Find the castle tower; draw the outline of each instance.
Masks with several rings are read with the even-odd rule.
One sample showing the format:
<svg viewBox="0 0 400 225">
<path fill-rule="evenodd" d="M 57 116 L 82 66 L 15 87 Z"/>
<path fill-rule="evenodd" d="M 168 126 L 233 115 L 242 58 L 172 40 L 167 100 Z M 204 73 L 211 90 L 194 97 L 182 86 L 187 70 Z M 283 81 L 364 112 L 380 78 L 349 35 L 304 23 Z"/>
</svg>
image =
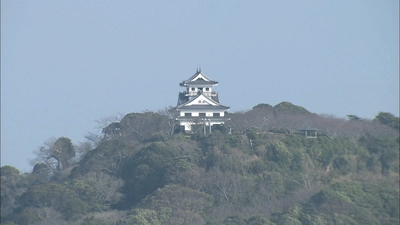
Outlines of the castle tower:
<svg viewBox="0 0 400 225">
<path fill-rule="evenodd" d="M 210 79 L 203 74 L 199 68 L 194 75 L 187 80 L 180 83 L 180 86 L 187 88 L 184 92 L 179 93 L 177 106 L 176 108 L 179 113 L 178 121 L 180 126 L 184 128 L 185 132 L 191 132 L 194 125 L 203 126 L 205 132 L 207 126 L 210 131 L 212 126 L 218 124 L 224 124 L 225 121 L 230 120 L 225 115 L 229 107 L 221 105 L 219 101 L 218 93 L 213 91 L 213 88 L 219 83 Z"/>
</svg>

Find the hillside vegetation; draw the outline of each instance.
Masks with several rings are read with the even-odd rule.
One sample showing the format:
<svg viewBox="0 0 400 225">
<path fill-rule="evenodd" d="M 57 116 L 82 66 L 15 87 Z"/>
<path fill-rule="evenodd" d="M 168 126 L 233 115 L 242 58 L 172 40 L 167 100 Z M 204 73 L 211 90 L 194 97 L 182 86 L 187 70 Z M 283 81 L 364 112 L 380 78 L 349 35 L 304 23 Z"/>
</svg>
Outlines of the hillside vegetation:
<svg viewBox="0 0 400 225">
<path fill-rule="evenodd" d="M 90 133 L 86 136 L 87 142 L 74 144 L 68 137 L 49 139 L 35 153 L 32 172 L 22 174 L 12 166 L 1 166 L 1 224 L 65 224 L 122 225 L 129 224 L 148 225 L 181 224 L 202 225 L 265 225 L 269 224 L 284 225 L 349 225 L 380 225 L 399 224 L 399 118 L 381 111 L 373 120 L 363 119 L 351 114 L 345 119 L 327 115 L 318 115 L 288 102 L 283 102 L 275 106 L 260 104 L 247 111 L 227 114 L 231 119 L 223 126 L 214 127 L 211 134 L 200 123 L 192 134 L 179 133 L 175 123 L 176 112 L 171 108 L 153 112 L 131 113 L 121 117 L 108 117 L 98 121 L 102 128 L 102 134 Z M 318 138 L 308 138 L 299 130 L 308 126 L 318 129 Z"/>
</svg>

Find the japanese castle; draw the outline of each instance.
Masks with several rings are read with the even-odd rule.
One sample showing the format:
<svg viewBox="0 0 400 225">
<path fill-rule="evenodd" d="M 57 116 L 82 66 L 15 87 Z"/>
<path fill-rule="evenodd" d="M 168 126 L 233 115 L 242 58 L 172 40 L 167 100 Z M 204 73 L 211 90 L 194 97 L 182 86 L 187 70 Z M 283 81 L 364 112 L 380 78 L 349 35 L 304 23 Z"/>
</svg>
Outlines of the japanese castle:
<svg viewBox="0 0 400 225">
<path fill-rule="evenodd" d="M 179 113 L 178 120 L 180 128 L 186 132 L 192 132 L 194 127 L 192 126 L 200 126 L 204 127 L 204 132 L 206 132 L 206 128 L 207 126 L 211 134 L 211 127 L 214 125 L 222 125 L 226 121 L 230 119 L 225 116 L 230 107 L 219 104 L 218 93 L 212 90 L 219 82 L 210 79 L 203 74 L 199 68 L 195 74 L 187 80 L 180 83 L 180 87 L 186 87 L 185 91 L 179 93 L 177 105 L 176 109 Z"/>
</svg>

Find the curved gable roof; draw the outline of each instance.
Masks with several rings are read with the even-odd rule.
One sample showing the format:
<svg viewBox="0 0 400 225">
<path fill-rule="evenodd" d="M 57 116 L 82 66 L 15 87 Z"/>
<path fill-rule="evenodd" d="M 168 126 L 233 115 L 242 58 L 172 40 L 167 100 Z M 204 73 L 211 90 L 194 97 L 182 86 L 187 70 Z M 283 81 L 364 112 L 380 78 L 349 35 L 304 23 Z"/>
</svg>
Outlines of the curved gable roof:
<svg viewBox="0 0 400 225">
<path fill-rule="evenodd" d="M 214 81 L 205 76 L 201 71 L 202 70 L 197 70 L 195 74 L 187 80 L 184 81 L 180 83 L 180 86 L 184 86 L 201 85 L 215 85 L 219 83 L 216 81 Z"/>
<path fill-rule="evenodd" d="M 213 100 L 213 99 L 206 96 L 202 93 L 199 93 L 198 95 L 191 100 L 182 104 L 178 106 L 177 105 L 177 109 L 194 108 L 192 109 L 203 108 L 211 108 L 228 109 L 231 107 L 224 106 L 222 105 L 218 102 Z"/>
</svg>

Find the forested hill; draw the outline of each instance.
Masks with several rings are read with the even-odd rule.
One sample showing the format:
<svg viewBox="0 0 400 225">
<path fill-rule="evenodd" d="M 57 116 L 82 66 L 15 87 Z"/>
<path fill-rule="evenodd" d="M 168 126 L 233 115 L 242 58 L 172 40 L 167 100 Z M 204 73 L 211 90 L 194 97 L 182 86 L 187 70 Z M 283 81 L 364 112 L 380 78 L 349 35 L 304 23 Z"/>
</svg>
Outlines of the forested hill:
<svg viewBox="0 0 400 225">
<path fill-rule="evenodd" d="M 180 133 L 175 124 L 176 113 L 171 107 L 155 112 L 131 113 L 121 117 L 108 117 L 98 121 L 102 126 L 102 134 L 90 133 L 86 136 L 87 142 L 74 143 L 67 137 L 49 139 L 35 153 L 32 172 L 22 174 L 12 166 L 1 166 L 1 224 L 13 225 L 55 224 L 114 225 L 136 224 L 141 225 L 202 225 L 265 225 L 269 224 L 284 225 L 296 224 L 333 225 L 380 225 L 399 224 L 399 118 L 389 113 L 380 112 L 373 120 L 360 118 L 356 115 L 350 115 L 345 119 L 327 115 L 318 115 L 286 101 L 275 106 L 260 104 L 247 111 L 227 114 L 231 119 L 223 126 L 215 127 L 210 135 L 201 123 L 189 134 Z M 302 130 L 305 126 L 317 129 L 318 138 L 306 138 Z"/>
</svg>

